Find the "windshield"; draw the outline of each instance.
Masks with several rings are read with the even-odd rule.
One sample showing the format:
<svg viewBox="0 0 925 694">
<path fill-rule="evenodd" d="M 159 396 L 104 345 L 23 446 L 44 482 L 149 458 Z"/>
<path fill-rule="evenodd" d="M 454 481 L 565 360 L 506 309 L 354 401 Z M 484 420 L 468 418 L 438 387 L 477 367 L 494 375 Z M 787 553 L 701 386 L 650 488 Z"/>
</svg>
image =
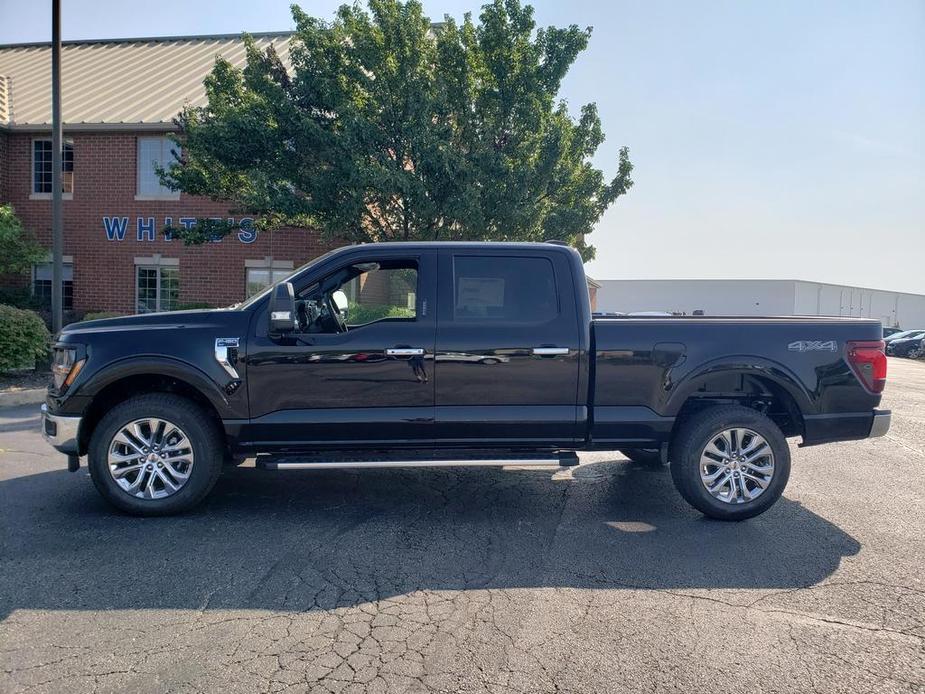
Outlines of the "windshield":
<svg viewBox="0 0 925 694">
<path fill-rule="evenodd" d="M 234 305 L 232 308 L 239 309 L 246 309 L 260 301 L 270 293 L 277 284 L 290 281 L 295 276 L 314 265 L 326 259 L 339 249 L 335 249 L 315 258 L 296 269 L 291 273 L 282 279 L 274 283 L 240 303 Z"/>
</svg>

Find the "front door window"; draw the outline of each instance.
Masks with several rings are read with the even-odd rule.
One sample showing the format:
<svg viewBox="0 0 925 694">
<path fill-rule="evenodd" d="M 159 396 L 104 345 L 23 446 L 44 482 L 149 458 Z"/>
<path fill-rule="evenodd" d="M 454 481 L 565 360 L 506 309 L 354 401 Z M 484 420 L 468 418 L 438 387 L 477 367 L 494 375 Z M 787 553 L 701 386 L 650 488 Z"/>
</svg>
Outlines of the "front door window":
<svg viewBox="0 0 925 694">
<path fill-rule="evenodd" d="M 384 261 L 356 263 L 338 270 L 323 280 L 309 287 L 299 295 L 296 305 L 301 333 L 325 333 L 342 332 L 381 321 L 414 321 L 417 316 L 418 271 L 416 260 L 385 260 Z M 337 306 L 337 300 L 345 302 L 345 306 Z"/>
</svg>

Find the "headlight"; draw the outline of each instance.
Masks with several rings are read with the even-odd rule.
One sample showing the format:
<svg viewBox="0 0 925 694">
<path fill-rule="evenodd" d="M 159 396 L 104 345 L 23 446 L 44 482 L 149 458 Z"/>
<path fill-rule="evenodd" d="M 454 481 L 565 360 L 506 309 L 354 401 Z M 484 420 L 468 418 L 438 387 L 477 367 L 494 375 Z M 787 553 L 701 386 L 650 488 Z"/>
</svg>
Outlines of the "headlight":
<svg viewBox="0 0 925 694">
<path fill-rule="evenodd" d="M 67 348 L 55 348 L 52 369 L 55 390 L 61 391 L 69 387 L 80 371 L 86 359 L 77 360 L 77 354 L 75 349 Z"/>
</svg>

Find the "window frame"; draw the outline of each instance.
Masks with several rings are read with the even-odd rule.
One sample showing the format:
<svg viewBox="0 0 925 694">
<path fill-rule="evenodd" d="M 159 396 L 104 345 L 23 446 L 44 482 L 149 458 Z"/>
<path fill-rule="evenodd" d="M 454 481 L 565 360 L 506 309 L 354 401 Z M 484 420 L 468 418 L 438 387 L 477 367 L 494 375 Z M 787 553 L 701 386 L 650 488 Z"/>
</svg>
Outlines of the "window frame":
<svg viewBox="0 0 925 694">
<path fill-rule="evenodd" d="M 35 177 L 36 155 L 35 145 L 39 142 L 47 142 L 53 159 L 53 138 L 43 136 L 30 138 L 30 171 L 29 200 L 50 200 L 53 196 L 53 189 L 48 192 L 42 192 L 36 191 L 36 181 Z M 65 158 L 64 154 L 70 147 L 71 155 L 71 164 L 70 191 L 62 190 L 62 200 L 72 200 L 75 187 L 75 178 L 74 165 L 76 161 L 73 138 L 65 137 L 62 141 L 62 174 L 65 173 Z M 66 189 L 66 180 L 62 177 L 62 184 Z"/>
<path fill-rule="evenodd" d="M 156 271 L 155 290 L 155 309 L 151 313 L 177 310 L 174 308 L 164 308 L 162 304 L 162 270 L 175 270 L 177 274 L 177 292 L 176 303 L 179 304 L 179 261 L 171 259 L 144 259 L 138 258 L 135 264 L 135 297 L 134 310 L 136 315 L 141 315 L 148 312 L 140 312 L 140 291 L 139 282 L 140 270 L 152 270 Z M 138 260 L 147 261 L 149 262 L 138 262 Z"/>
<path fill-rule="evenodd" d="M 180 155 L 181 151 L 181 147 L 165 135 L 138 135 L 136 139 L 135 155 L 136 185 L 134 200 L 138 201 L 155 200 L 180 200 L 181 191 L 172 191 L 160 185 L 163 191 L 158 193 L 145 193 L 141 192 L 142 175 L 141 164 L 141 144 L 143 140 L 157 140 L 161 141 L 161 155 L 164 156 L 164 142 L 166 142 Z M 159 164 L 163 165 L 162 160 Z"/>
<path fill-rule="evenodd" d="M 244 260 L 244 267 L 245 274 L 244 281 L 244 299 L 245 301 L 260 294 L 269 287 L 293 274 L 293 261 L 275 260 L 269 257 L 264 259 Z M 271 280 L 269 284 L 252 294 L 248 294 L 249 274 L 252 270 L 268 272 Z M 273 280 L 274 274 L 282 273 L 278 280 Z"/>
<path fill-rule="evenodd" d="M 66 311 L 73 311 L 74 287 L 74 280 L 73 276 L 74 264 L 72 256 L 64 256 L 62 259 L 62 265 L 63 269 L 70 268 L 71 279 L 66 279 L 62 276 L 62 309 Z M 41 263 L 36 263 L 32 265 L 31 272 L 30 293 L 33 298 L 38 298 L 36 291 L 36 282 L 48 282 L 50 286 L 49 289 L 53 288 L 53 279 L 40 279 L 37 277 L 39 268 L 53 265 L 51 260 Z M 70 284 L 70 306 L 68 306 L 66 287 Z M 51 299 L 49 295 L 49 305 Z M 62 275 L 67 273 L 63 271 Z"/>
<path fill-rule="evenodd" d="M 260 267 L 245 267 L 245 300 L 257 295 L 264 291 L 269 287 L 283 280 L 292 273 L 292 268 L 287 269 L 281 268 L 273 268 L 264 266 Z M 250 272 L 261 272 L 268 273 L 269 282 L 266 284 L 262 284 L 260 288 L 249 294 L 248 289 L 252 283 L 250 277 Z"/>
</svg>

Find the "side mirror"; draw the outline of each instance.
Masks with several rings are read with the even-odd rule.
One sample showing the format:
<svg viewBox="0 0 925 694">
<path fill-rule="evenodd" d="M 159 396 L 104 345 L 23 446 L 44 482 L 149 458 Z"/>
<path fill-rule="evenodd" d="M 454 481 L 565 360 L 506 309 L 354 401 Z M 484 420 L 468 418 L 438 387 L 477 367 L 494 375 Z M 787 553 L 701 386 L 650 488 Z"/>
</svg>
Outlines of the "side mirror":
<svg viewBox="0 0 925 694">
<path fill-rule="evenodd" d="M 344 292 L 338 289 L 337 291 L 333 292 L 331 297 L 334 308 L 338 311 L 345 320 L 347 319 L 349 304 L 348 298 Z"/>
<path fill-rule="evenodd" d="M 274 289 L 269 304 L 269 334 L 284 334 L 293 332 L 296 327 L 296 317 L 294 291 L 291 283 L 285 282 L 278 284 Z"/>
</svg>

